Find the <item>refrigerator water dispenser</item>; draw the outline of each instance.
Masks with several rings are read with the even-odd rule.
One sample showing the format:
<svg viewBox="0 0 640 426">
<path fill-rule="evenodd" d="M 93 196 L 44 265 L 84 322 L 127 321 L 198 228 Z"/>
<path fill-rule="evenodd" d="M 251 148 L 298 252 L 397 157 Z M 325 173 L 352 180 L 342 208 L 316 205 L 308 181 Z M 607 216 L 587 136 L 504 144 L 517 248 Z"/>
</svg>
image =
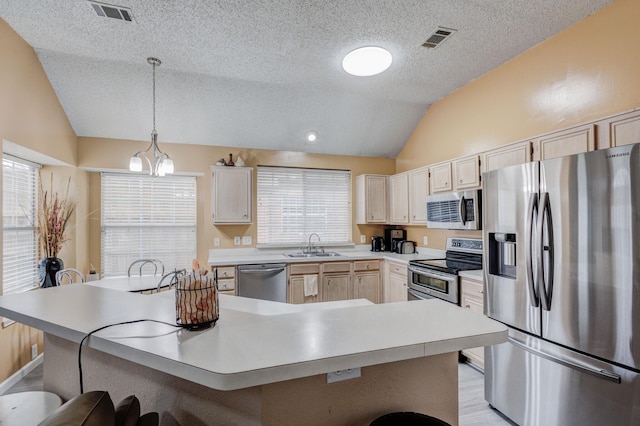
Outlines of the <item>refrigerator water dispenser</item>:
<svg viewBox="0 0 640 426">
<path fill-rule="evenodd" d="M 488 262 L 489 266 L 489 274 L 514 279 L 516 279 L 516 233 L 489 233 L 489 248 L 488 252 L 489 256 Z"/>
</svg>

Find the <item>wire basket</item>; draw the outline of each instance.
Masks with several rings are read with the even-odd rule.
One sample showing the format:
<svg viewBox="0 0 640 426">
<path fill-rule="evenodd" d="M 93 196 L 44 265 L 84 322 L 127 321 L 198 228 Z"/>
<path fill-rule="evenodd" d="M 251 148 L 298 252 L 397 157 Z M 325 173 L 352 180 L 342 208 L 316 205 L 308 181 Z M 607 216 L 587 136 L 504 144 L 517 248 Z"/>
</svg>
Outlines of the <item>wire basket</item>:
<svg viewBox="0 0 640 426">
<path fill-rule="evenodd" d="M 175 289 L 176 305 L 176 321 L 177 325 L 193 330 L 198 330 L 208 328 L 215 324 L 219 317 L 219 310 L 217 280 L 215 276 L 211 274 L 201 275 L 196 273 L 192 273 L 178 278 Z"/>
</svg>

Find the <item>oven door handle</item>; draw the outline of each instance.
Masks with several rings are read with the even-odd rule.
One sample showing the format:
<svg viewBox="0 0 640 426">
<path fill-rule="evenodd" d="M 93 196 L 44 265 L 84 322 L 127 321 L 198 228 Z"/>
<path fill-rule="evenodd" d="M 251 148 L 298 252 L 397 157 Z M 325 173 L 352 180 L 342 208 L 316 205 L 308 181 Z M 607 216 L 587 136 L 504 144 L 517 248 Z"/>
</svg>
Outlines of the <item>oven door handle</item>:
<svg viewBox="0 0 640 426">
<path fill-rule="evenodd" d="M 457 282 L 457 276 L 448 274 L 442 274 L 421 268 L 416 268 L 409 266 L 408 271 L 417 273 L 426 276 L 426 277 L 438 279 L 449 282 Z"/>
<path fill-rule="evenodd" d="M 415 297 L 416 298 L 422 300 L 427 300 L 435 298 L 432 296 L 425 295 L 414 290 L 408 289 L 408 294 Z"/>
</svg>

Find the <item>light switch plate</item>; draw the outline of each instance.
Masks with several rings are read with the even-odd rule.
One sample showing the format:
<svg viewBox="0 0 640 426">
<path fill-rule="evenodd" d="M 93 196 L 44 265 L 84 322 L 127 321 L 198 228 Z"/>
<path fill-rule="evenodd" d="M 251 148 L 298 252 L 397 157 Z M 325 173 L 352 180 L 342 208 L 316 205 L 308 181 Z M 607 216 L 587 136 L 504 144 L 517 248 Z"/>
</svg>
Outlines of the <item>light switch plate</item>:
<svg viewBox="0 0 640 426">
<path fill-rule="evenodd" d="M 214 246 L 216 247 L 220 246 L 220 238 L 216 237 L 215 239 L 214 237 Z"/>
<path fill-rule="evenodd" d="M 360 243 L 366 243 L 366 235 L 361 235 L 360 238 Z"/>
<path fill-rule="evenodd" d="M 239 236 L 235 236 L 234 239 L 234 245 L 240 245 L 241 243 L 241 237 Z"/>
<path fill-rule="evenodd" d="M 428 238 L 427 236 L 423 236 L 423 245 L 426 246 L 428 245 Z"/>
<path fill-rule="evenodd" d="M 242 239 L 242 245 L 251 245 L 252 243 L 252 237 L 250 236 L 243 236 Z"/>
<path fill-rule="evenodd" d="M 334 382 L 348 380 L 360 377 L 361 375 L 361 371 L 360 367 L 350 369 L 340 370 L 333 372 L 327 373 L 327 383 L 332 383 Z"/>
</svg>

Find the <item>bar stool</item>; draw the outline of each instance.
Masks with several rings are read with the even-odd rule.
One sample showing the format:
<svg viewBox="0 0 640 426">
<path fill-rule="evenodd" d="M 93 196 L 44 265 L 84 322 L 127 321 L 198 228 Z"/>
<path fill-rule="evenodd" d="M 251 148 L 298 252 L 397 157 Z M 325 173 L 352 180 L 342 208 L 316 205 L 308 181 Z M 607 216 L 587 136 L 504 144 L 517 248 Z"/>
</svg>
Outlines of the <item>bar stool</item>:
<svg viewBox="0 0 640 426">
<path fill-rule="evenodd" d="M 35 425 L 39 423 L 62 405 L 62 401 L 60 397 L 53 393 L 40 391 L 29 391 L 3 395 L 0 398 L 0 423 L 4 426 L 14 426 Z"/>
<path fill-rule="evenodd" d="M 397 412 L 386 414 L 374 420 L 369 426 L 395 426 L 399 425 L 406 426 L 451 426 L 450 424 L 436 418 L 423 414 L 412 412 Z"/>
</svg>

